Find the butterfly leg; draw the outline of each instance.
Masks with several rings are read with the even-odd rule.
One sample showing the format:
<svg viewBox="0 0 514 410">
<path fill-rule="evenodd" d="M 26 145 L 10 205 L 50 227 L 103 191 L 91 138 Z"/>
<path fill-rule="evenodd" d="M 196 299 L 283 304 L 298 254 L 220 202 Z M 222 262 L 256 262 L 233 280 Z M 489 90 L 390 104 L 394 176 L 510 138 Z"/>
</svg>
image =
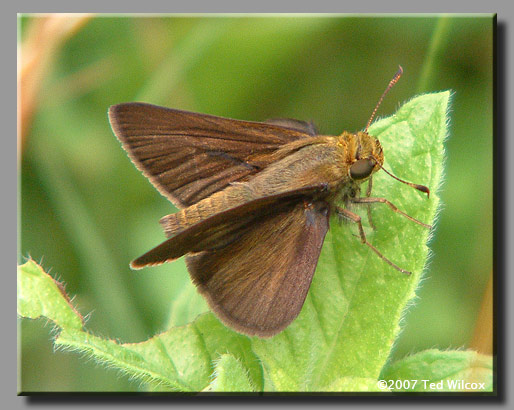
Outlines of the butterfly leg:
<svg viewBox="0 0 514 410">
<path fill-rule="evenodd" d="M 424 223 L 408 215 L 399 209 L 393 204 L 385 198 L 380 198 L 367 197 L 363 198 L 353 198 L 351 203 L 361 203 L 370 205 L 373 203 L 383 203 L 388 205 L 394 212 L 399 214 L 416 223 L 428 229 L 432 229 L 432 226 Z"/>
<path fill-rule="evenodd" d="M 365 244 L 374 252 L 385 262 L 397 270 L 407 275 L 412 273 L 401 268 L 388 259 L 370 243 L 367 241 L 365 233 L 362 224 L 360 216 L 344 208 L 336 207 L 335 210 L 337 215 L 343 218 L 350 220 L 358 225 L 359 233 L 362 243 Z"/>
<path fill-rule="evenodd" d="M 371 208 L 371 204 L 368 203 L 367 206 L 367 211 L 368 221 L 370 226 L 374 231 L 376 228 L 372 220 Z M 366 193 L 366 197 L 368 197 L 368 199 L 371 195 L 372 187 L 372 177 L 370 177 L 368 181 L 368 184 Z"/>
</svg>

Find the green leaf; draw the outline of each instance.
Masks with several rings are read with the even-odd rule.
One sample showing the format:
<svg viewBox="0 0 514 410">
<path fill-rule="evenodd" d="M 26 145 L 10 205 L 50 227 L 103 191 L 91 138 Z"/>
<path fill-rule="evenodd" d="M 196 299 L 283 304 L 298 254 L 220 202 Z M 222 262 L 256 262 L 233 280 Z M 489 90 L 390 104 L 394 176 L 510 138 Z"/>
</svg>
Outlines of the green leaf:
<svg viewBox="0 0 514 410">
<path fill-rule="evenodd" d="M 326 392 L 382 392 L 389 391 L 386 389 L 379 389 L 377 386 L 377 380 L 371 378 L 343 377 L 333 381 L 327 386 L 320 389 L 321 391 Z"/>
<path fill-rule="evenodd" d="M 401 267 L 414 273 L 410 276 L 400 273 L 382 260 L 356 237 L 356 227 L 333 218 L 306 302 L 298 318 L 283 332 L 270 339 L 249 338 L 224 327 L 212 313 L 203 314 L 187 325 L 173 328 L 142 343 L 124 344 L 94 336 L 82 329 L 80 319 L 63 293 L 54 291 L 49 297 L 39 298 L 53 282 L 40 278 L 50 278 L 32 261 L 20 267 L 18 284 L 23 304 L 20 315 L 30 317 L 45 316 L 63 328 L 55 342 L 57 346 L 86 352 L 101 362 L 118 368 L 130 376 L 147 382 L 151 390 L 194 391 L 212 390 L 233 391 L 377 391 L 376 383 L 400 329 L 400 319 L 407 305 L 414 297 L 428 253 L 427 241 L 430 231 L 393 212 L 386 204 L 378 204 L 372 208 L 375 231 L 365 225 L 368 240 L 386 257 Z M 432 223 L 439 203 L 437 192 L 443 171 L 443 141 L 447 133 L 447 114 L 450 92 L 419 96 L 405 104 L 394 116 L 378 121 L 369 130 L 380 139 L 385 153 L 385 167 L 399 177 L 428 186 L 433 190 L 429 197 L 379 171 L 373 181 L 373 196 L 385 197 L 406 213 L 425 223 Z M 356 210 L 366 223 L 366 207 Z M 193 311 L 184 300 L 180 303 L 181 309 Z M 25 277 L 31 273 L 38 279 L 31 282 Z M 37 307 L 37 315 L 32 311 Z"/>
<path fill-rule="evenodd" d="M 208 388 L 204 391 L 231 392 L 251 392 L 256 391 L 252 384 L 252 383 L 247 374 L 246 368 L 233 356 L 228 354 L 223 354 L 216 363 L 216 367 L 214 372 L 215 378 Z"/>
<path fill-rule="evenodd" d="M 55 341 L 55 346 L 82 352 L 109 366 L 114 366 L 132 377 L 149 383 L 154 390 L 189 391 L 200 391 L 207 387 L 210 382 L 214 369 L 214 364 L 222 354 L 229 352 L 243 365 L 256 388 L 262 388 L 262 380 L 261 369 L 255 356 L 251 351 L 249 340 L 226 328 L 210 314 L 202 315 L 189 325 L 174 328 L 167 332 L 155 336 L 145 342 L 124 344 L 96 336 L 82 329 L 82 319 L 70 303 L 68 298 L 52 278 L 38 265 L 32 260 L 18 268 L 18 311 L 20 316 L 34 318 L 43 316 L 55 322 L 62 329 Z M 224 364 L 225 372 L 231 364 Z"/>
<path fill-rule="evenodd" d="M 261 371 L 256 358 L 252 352 L 247 339 L 225 328 L 212 315 L 208 314 L 199 317 L 194 323 L 181 327 L 177 327 L 141 343 L 121 344 L 111 340 L 105 340 L 83 332 L 62 332 L 56 341 L 56 345 L 73 348 L 88 353 L 110 365 L 114 365 L 133 377 L 139 378 L 151 385 L 153 390 L 164 390 L 194 392 L 204 390 L 211 381 L 214 370 L 215 363 L 222 354 L 229 352 L 243 364 L 256 386 L 261 386 Z"/>
<path fill-rule="evenodd" d="M 381 378 L 394 387 L 391 391 L 419 391 L 432 392 L 436 391 L 451 392 L 493 392 L 493 360 L 491 356 L 482 355 L 472 351 L 441 351 L 432 349 L 421 352 L 400 360 L 385 368 Z M 404 382 L 410 380 L 410 384 Z"/>
<path fill-rule="evenodd" d="M 45 317 L 55 322 L 58 326 L 72 330 L 82 330 L 84 320 L 74 308 L 64 290 L 64 286 L 42 270 L 34 261 L 30 260 L 23 265 L 18 267 L 17 300 L 17 312 L 19 316 L 34 319 L 41 317 Z"/>
</svg>

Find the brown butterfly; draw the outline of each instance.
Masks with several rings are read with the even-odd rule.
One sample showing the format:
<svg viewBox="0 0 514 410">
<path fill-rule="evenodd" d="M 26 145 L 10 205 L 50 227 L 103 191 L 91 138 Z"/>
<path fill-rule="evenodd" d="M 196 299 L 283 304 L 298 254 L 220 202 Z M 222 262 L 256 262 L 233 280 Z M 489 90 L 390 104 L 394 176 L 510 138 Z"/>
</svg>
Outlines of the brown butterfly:
<svg viewBox="0 0 514 410">
<path fill-rule="evenodd" d="M 269 338 L 285 329 L 299 314 L 310 286 L 332 213 L 357 224 L 361 240 L 386 262 L 404 273 L 408 273 L 387 259 L 366 240 L 360 216 L 347 209 L 352 203 L 367 204 L 370 218 L 369 206 L 373 203 L 385 203 L 394 211 L 425 227 L 430 227 L 406 215 L 385 199 L 371 197 L 372 174 L 382 168 L 384 156 L 380 141 L 366 132 L 384 96 L 402 74 L 401 66 L 379 101 L 364 131 L 355 133 L 344 132 L 338 136 L 318 135 L 313 123 L 287 119 L 271 120 L 265 123 L 242 121 L 165 108 L 143 103 L 128 103 L 110 106 L 109 117 L 112 128 L 133 162 L 162 194 L 182 210 L 177 213 L 165 216 L 160 221 L 168 239 L 132 262 L 131 266 L 136 269 L 172 261 L 184 255 L 193 281 L 223 323 L 241 333 Z M 366 197 L 360 197 L 360 185 L 368 180 Z M 428 194 L 428 188 L 400 180 Z"/>
</svg>

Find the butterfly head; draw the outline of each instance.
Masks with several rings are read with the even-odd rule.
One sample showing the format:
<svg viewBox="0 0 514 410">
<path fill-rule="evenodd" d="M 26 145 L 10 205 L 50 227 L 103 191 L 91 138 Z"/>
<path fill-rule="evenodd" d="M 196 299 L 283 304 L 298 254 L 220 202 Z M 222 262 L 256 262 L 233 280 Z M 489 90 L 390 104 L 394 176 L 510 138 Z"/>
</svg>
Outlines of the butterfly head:
<svg viewBox="0 0 514 410">
<path fill-rule="evenodd" d="M 353 156 L 353 160 L 349 168 L 349 174 L 352 180 L 361 181 L 365 180 L 382 167 L 384 159 L 383 151 L 379 140 L 365 132 L 359 132 L 355 134 L 356 140 L 356 149 Z"/>
</svg>

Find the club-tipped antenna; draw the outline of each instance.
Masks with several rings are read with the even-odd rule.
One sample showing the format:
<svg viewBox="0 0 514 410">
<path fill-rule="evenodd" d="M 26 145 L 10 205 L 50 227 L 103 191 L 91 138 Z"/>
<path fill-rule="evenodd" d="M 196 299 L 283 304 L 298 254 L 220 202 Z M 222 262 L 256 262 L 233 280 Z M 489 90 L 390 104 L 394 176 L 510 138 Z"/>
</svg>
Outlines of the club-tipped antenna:
<svg viewBox="0 0 514 410">
<path fill-rule="evenodd" d="M 367 124 L 364 132 L 366 132 L 367 134 L 368 129 L 376 114 L 376 113 L 384 98 L 391 88 L 396 84 L 403 73 L 403 69 L 400 65 L 399 68 L 397 72 L 391 80 L 377 103 Z"/>
<path fill-rule="evenodd" d="M 379 161 L 374 157 L 373 157 L 375 161 L 380 168 L 385 171 L 388 175 L 397 180 L 422 192 L 427 194 L 427 198 L 429 198 L 430 192 L 429 188 L 423 185 L 417 184 L 412 183 L 404 180 L 396 176 L 383 167 Z"/>
</svg>

